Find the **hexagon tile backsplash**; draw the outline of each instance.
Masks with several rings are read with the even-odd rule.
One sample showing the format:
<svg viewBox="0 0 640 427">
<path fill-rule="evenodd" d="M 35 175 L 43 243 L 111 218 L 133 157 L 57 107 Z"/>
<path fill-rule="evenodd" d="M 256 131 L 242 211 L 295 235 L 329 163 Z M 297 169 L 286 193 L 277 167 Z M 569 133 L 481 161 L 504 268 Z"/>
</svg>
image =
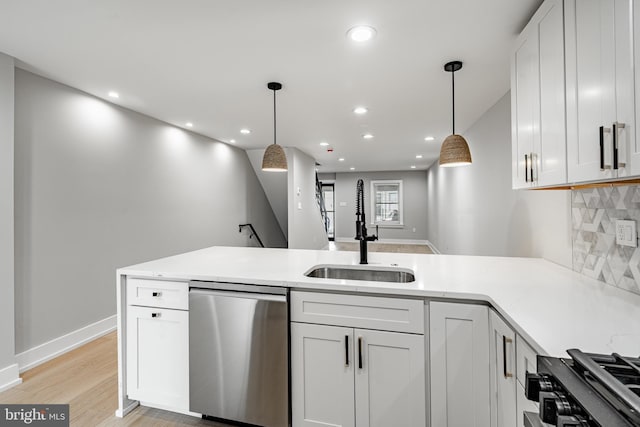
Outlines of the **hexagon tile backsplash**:
<svg viewBox="0 0 640 427">
<path fill-rule="evenodd" d="M 606 283 L 640 295 L 640 248 L 616 245 L 615 223 L 616 219 L 630 219 L 640 222 L 640 185 L 592 188 L 572 191 L 572 229 L 573 251 L 573 270 Z"/>
</svg>

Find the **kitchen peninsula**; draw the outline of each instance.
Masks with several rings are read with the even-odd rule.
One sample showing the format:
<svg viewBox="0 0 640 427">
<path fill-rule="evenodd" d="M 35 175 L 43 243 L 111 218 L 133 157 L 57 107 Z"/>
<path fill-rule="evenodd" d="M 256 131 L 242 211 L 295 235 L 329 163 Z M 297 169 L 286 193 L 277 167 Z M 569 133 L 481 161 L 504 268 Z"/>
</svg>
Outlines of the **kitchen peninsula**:
<svg viewBox="0 0 640 427">
<path fill-rule="evenodd" d="M 524 372 L 535 370 L 535 354 L 566 357 L 566 350 L 572 348 L 598 353 L 640 354 L 640 296 L 604 284 L 542 259 L 384 253 L 370 253 L 368 266 L 359 266 L 359 253 L 349 252 L 223 247 L 213 247 L 119 269 L 117 273 L 119 348 L 119 416 L 123 416 L 138 405 L 138 400 L 144 404 L 178 412 L 197 414 L 189 411 L 189 342 L 188 293 L 194 282 L 250 285 L 260 289 L 285 288 L 289 296 L 291 335 L 291 403 L 292 425 L 305 425 L 306 413 L 327 406 L 313 395 L 324 387 L 313 389 L 308 377 L 313 368 L 302 349 L 313 331 L 336 331 L 337 348 L 346 353 L 340 364 L 340 374 L 355 376 L 355 402 L 338 414 L 313 414 L 335 421 L 342 415 L 360 420 L 368 416 L 383 418 L 390 413 L 400 422 L 429 425 L 455 425 L 449 417 L 490 418 L 497 411 L 520 416 L 533 403 L 522 399 Z M 133 319 L 127 310 L 133 305 L 153 307 L 154 296 L 170 317 L 174 312 L 184 316 L 182 334 L 177 328 L 171 336 L 178 342 L 162 344 L 181 352 L 173 362 L 172 385 L 181 384 L 183 394 L 172 399 L 155 401 L 131 396 L 132 377 L 143 362 L 132 363 L 131 338 Z M 374 367 L 373 357 L 379 356 L 378 368 L 395 355 L 378 353 L 368 346 L 382 338 L 391 340 L 382 347 L 404 349 L 396 354 L 405 362 L 392 367 L 396 375 L 408 382 L 397 390 L 410 390 L 412 395 L 402 401 L 400 415 L 377 407 L 375 394 L 380 393 L 389 401 L 393 385 L 361 397 L 360 376 L 384 385 L 385 374 L 366 372 Z M 335 265 L 388 270 L 412 270 L 416 281 L 399 283 L 313 278 L 304 275 L 314 267 Z M 465 367 L 474 378 L 461 380 L 468 386 L 462 387 L 446 376 Z M 153 363 L 161 367 L 164 354 L 155 354 Z M 453 414 L 451 406 L 472 408 Z M 164 373 L 160 370 L 153 381 L 160 381 Z M 493 393 L 507 393 L 506 397 L 494 398 Z M 317 367 L 327 376 L 327 368 Z M 367 425 L 377 424 L 367 418 Z"/>
</svg>

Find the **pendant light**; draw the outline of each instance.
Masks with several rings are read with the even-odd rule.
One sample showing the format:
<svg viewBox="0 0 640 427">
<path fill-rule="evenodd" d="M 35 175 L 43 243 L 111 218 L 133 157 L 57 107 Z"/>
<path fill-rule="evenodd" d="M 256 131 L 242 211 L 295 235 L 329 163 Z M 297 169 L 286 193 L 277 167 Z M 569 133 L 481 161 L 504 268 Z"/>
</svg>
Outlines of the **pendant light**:
<svg viewBox="0 0 640 427">
<path fill-rule="evenodd" d="M 277 144 L 276 139 L 276 92 L 282 88 L 282 84 L 277 82 L 271 82 L 267 84 L 268 89 L 273 90 L 273 108 L 274 112 L 273 116 L 274 126 L 274 142 L 266 148 L 263 158 L 262 167 L 262 171 L 275 172 L 286 172 L 288 168 L 286 156 L 283 147 Z"/>
<path fill-rule="evenodd" d="M 451 61 L 444 65 L 444 70 L 451 73 L 452 77 L 452 134 L 445 139 L 441 147 L 439 165 L 443 167 L 453 167 L 471 164 L 472 162 L 471 155 L 467 141 L 462 136 L 455 133 L 455 90 L 454 73 L 462 68 L 462 61 Z"/>
</svg>

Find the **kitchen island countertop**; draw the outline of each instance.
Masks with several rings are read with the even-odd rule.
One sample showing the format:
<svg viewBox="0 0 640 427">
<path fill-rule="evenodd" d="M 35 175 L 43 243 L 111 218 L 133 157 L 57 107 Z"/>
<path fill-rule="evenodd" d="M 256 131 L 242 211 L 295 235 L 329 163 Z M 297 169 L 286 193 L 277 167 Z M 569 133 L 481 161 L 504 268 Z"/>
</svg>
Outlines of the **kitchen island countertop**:
<svg viewBox="0 0 640 427">
<path fill-rule="evenodd" d="M 543 259 L 527 258 L 381 253 L 369 253 L 369 268 L 408 268 L 415 272 L 415 281 L 410 283 L 394 283 L 311 278 L 303 275 L 315 265 L 358 265 L 360 255 L 356 252 L 230 247 L 212 247 L 118 269 L 118 277 L 126 275 L 172 279 L 216 281 L 288 287 L 303 290 L 319 290 L 455 300 L 486 302 L 500 313 L 524 339 L 540 353 L 565 357 L 565 350 L 575 348 L 594 353 L 618 353 L 631 356 L 640 355 L 640 295 L 605 284 Z"/>
</svg>

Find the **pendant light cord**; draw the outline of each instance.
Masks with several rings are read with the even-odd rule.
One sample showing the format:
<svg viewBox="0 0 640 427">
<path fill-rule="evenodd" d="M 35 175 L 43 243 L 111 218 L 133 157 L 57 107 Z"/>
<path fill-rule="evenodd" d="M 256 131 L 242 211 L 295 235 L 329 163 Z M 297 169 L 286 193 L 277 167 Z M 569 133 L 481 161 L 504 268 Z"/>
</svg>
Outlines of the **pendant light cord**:
<svg viewBox="0 0 640 427">
<path fill-rule="evenodd" d="M 277 139 L 276 138 L 276 90 L 273 90 L 273 96 L 274 94 L 273 101 L 274 119 L 274 142 L 272 143 L 276 144 Z"/>
<path fill-rule="evenodd" d="M 452 134 L 455 134 L 455 82 L 454 77 L 455 71 L 454 71 L 450 74 L 452 74 Z"/>
</svg>

